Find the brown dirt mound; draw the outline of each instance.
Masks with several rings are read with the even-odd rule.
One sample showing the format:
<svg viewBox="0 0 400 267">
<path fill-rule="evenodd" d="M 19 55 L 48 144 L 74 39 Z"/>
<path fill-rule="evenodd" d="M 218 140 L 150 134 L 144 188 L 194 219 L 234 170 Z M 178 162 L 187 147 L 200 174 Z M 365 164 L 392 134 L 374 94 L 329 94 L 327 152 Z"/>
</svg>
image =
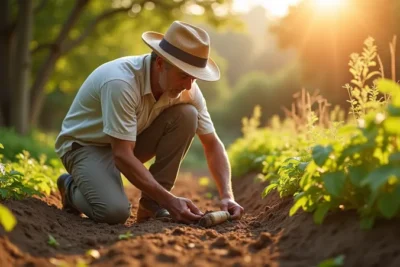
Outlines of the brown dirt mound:
<svg viewBox="0 0 400 267">
<path fill-rule="evenodd" d="M 234 181 L 234 188 L 237 201 L 244 206 L 247 214 L 239 221 L 229 222 L 207 229 L 198 226 L 158 221 L 154 220 L 139 224 L 135 223 L 135 217 L 139 192 L 131 186 L 126 189 L 133 206 L 132 215 L 125 225 L 110 225 L 99 223 L 60 211 L 59 195 L 54 195 L 41 199 L 32 198 L 21 201 L 1 202 L 11 209 L 17 218 L 18 224 L 10 234 L 0 229 L 0 266 L 74 266 L 83 262 L 91 266 L 285 266 L 317 266 L 321 261 L 341 254 L 345 255 L 345 266 L 400 266 L 400 248 L 397 241 L 400 236 L 399 220 L 381 221 L 370 231 L 361 231 L 356 214 L 349 212 L 330 215 L 322 226 L 314 225 L 311 214 L 301 213 L 289 218 L 288 212 L 292 203 L 290 199 L 280 199 L 275 193 L 262 200 L 260 195 L 265 185 L 254 180 L 254 174 Z M 207 188 L 199 186 L 197 180 L 189 175 L 180 177 L 174 191 L 176 195 L 190 198 L 203 210 L 218 210 L 217 198 L 210 199 L 206 197 Z M 47 244 L 49 234 L 53 235 L 60 245 L 55 248 Z M 118 235 L 128 231 L 133 234 L 128 240 L 119 240 Z M 93 257 L 86 254 L 89 249 L 96 249 L 100 253 L 99 257 Z"/>
</svg>

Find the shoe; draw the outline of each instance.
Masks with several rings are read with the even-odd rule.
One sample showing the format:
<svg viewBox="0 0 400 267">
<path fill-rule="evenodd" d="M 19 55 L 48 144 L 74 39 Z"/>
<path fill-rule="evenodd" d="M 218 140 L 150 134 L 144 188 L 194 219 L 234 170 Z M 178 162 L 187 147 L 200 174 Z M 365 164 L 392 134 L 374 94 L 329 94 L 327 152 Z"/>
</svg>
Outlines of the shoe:
<svg viewBox="0 0 400 267">
<path fill-rule="evenodd" d="M 152 200 L 146 199 L 142 197 L 139 202 L 139 207 L 137 213 L 137 222 L 142 222 L 146 221 L 151 218 L 164 221 L 168 221 L 172 219 L 170 213 L 164 208 L 163 208 L 154 201 Z"/>
<path fill-rule="evenodd" d="M 60 193 L 63 207 L 62 209 L 70 213 L 76 214 L 79 215 L 81 214 L 70 202 L 66 195 L 67 190 L 72 182 L 72 177 L 70 174 L 66 173 L 61 175 L 60 175 L 58 179 L 57 180 L 57 186 Z"/>
</svg>

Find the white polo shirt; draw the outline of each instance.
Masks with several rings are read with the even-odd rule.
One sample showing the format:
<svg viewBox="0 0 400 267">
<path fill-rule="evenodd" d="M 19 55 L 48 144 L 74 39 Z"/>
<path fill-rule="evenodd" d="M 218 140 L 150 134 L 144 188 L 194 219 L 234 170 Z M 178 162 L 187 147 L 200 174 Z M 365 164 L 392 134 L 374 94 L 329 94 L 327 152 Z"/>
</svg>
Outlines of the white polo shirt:
<svg viewBox="0 0 400 267">
<path fill-rule="evenodd" d="M 117 59 L 106 63 L 100 66 L 91 73 L 82 85 L 77 94 L 62 124 L 62 129 L 56 140 L 55 147 L 56 152 L 60 158 L 70 149 L 73 141 L 83 145 L 93 145 L 102 146 L 111 144 L 108 135 L 123 140 L 136 141 L 136 137 L 148 127 L 163 110 L 174 105 L 182 103 L 192 104 L 198 111 L 198 128 L 196 133 L 199 135 L 211 133 L 215 131 L 214 127 L 207 109 L 206 102 L 197 84 L 193 83 L 191 90 L 184 90 L 178 98 L 172 100 L 165 92 L 157 102 L 152 93 L 150 83 L 150 73 L 151 57 L 149 53 L 141 56 L 130 56 Z"/>
</svg>

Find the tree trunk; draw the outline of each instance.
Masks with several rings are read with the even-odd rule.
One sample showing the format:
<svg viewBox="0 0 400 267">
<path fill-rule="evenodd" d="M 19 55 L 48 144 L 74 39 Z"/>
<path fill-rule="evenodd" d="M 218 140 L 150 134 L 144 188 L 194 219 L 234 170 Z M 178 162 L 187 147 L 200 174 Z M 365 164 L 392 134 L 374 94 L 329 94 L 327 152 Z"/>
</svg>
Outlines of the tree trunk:
<svg viewBox="0 0 400 267">
<path fill-rule="evenodd" d="M 29 89 L 30 83 L 31 59 L 29 46 L 32 39 L 33 21 L 33 0 L 26 0 L 22 1 L 18 1 L 19 11 L 17 25 L 17 40 L 15 58 L 14 81 L 12 103 L 12 123 L 18 133 L 22 134 L 26 134 L 29 129 Z"/>
<path fill-rule="evenodd" d="M 30 99 L 31 107 L 30 117 L 31 119 L 32 125 L 36 125 L 37 123 L 44 98 L 44 93 L 43 93 L 45 84 L 48 80 L 54 70 L 54 67 L 56 62 L 62 54 L 64 45 L 68 37 L 68 34 L 75 24 L 79 18 L 84 8 L 87 4 L 89 0 L 76 0 L 76 3 L 67 20 L 63 26 L 60 33 L 57 38 L 53 44 L 48 56 L 47 57 L 41 67 L 32 86 Z"/>
<path fill-rule="evenodd" d="M 11 97 L 10 96 L 10 65 L 9 67 L 10 59 L 10 17 L 9 0 L 0 1 L 0 80 L 2 83 L 0 86 L 0 127 L 9 126 L 10 122 L 9 111 Z"/>
</svg>

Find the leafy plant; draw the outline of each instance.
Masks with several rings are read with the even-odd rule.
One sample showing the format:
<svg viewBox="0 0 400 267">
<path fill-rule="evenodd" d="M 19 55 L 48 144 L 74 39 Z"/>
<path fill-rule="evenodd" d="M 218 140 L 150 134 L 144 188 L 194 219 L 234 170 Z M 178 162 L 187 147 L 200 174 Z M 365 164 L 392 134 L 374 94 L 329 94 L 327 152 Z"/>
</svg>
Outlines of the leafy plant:
<svg viewBox="0 0 400 267">
<path fill-rule="evenodd" d="M 344 255 L 337 256 L 337 257 L 325 260 L 318 264 L 318 267 L 340 267 L 344 265 L 344 261 L 345 257 Z"/>
<path fill-rule="evenodd" d="M 345 143 L 333 141 L 327 146 L 316 145 L 313 149 L 312 160 L 308 165 L 300 181 L 301 191 L 295 198 L 295 203 L 290 212 L 291 216 L 300 208 L 306 211 L 314 211 L 314 218 L 317 223 L 321 223 L 328 210 L 344 209 L 357 209 L 362 218 L 361 223 L 361 228 L 371 228 L 376 217 L 394 218 L 400 211 L 400 156 L 398 139 L 400 135 L 400 99 L 400 85 L 388 80 L 378 80 L 377 85 L 382 92 L 392 95 L 392 102 L 388 107 L 385 114 L 373 112 L 368 113 L 363 127 L 350 125 L 341 129 L 340 134 L 350 136 Z"/>
<path fill-rule="evenodd" d="M 365 46 L 361 55 L 357 53 L 353 53 L 350 57 L 351 59 L 349 63 L 350 68 L 350 72 L 353 76 L 351 82 L 354 86 L 347 84 L 343 87 L 347 89 L 350 98 L 349 102 L 351 106 L 351 112 L 356 119 L 362 118 L 371 110 L 376 111 L 386 104 L 386 96 L 384 101 L 380 98 L 378 98 L 379 92 L 375 84 L 368 84 L 369 81 L 378 76 L 383 77 L 383 72 L 376 70 L 372 70 L 370 69 L 377 66 L 375 59 L 378 57 L 377 52 L 377 48 L 372 37 L 370 37 L 364 42 Z"/>
<path fill-rule="evenodd" d="M 59 245 L 58 241 L 50 234 L 48 234 L 48 239 L 47 244 L 53 247 L 58 247 Z"/>
<path fill-rule="evenodd" d="M 0 199 L 22 199 L 26 197 L 35 195 L 39 196 L 43 196 L 42 193 L 34 189 L 34 188 L 39 182 L 35 180 L 25 181 L 22 174 L 16 171 L 12 170 L 13 171 L 7 171 L 0 175 Z"/>
<path fill-rule="evenodd" d="M 236 141 L 229 149 L 233 173 L 243 173 L 259 169 L 261 158 L 263 178 L 270 182 L 261 195 L 264 197 L 276 189 L 281 197 L 294 195 L 294 203 L 289 212 L 293 216 L 299 209 L 313 213 L 314 221 L 320 225 L 330 211 L 356 210 L 361 218 L 361 228 L 371 228 L 377 218 L 394 218 L 400 214 L 400 87 L 395 81 L 374 78 L 384 76 L 382 67 L 380 72 L 372 69 L 376 66 L 376 57 L 382 66 L 373 39 L 369 38 L 365 42 L 363 54 L 352 54 L 349 66 L 354 78 L 346 87 L 349 91 L 352 112 L 357 120 L 344 122 L 340 111 L 336 107 L 332 112 L 328 111 L 329 104 L 316 94 L 312 95 L 303 90 L 297 95 L 291 110 L 285 110 L 288 118 L 283 122 L 291 122 L 283 124 L 278 120 L 273 120 L 267 128 L 259 128 L 256 120 L 261 114 L 255 113 L 253 121 L 246 119 L 244 125 L 250 130 L 244 131 L 244 137 Z"/>
<path fill-rule="evenodd" d="M 23 153 L 17 154 L 17 162 L 10 162 L 3 165 L 4 172 L 0 174 L 0 199 L 6 199 L 10 198 L 15 199 L 20 199 L 34 195 L 43 196 L 43 193 L 48 194 L 51 192 L 56 190 L 56 178 L 65 171 L 60 162 L 58 161 L 50 161 L 50 165 L 45 164 L 46 160 L 45 156 L 41 156 L 39 161 L 31 157 L 29 152 L 23 150 Z"/>
<path fill-rule="evenodd" d="M 132 235 L 131 231 L 129 231 L 124 234 L 121 234 L 118 236 L 119 240 L 126 240 L 134 236 Z"/>
</svg>

